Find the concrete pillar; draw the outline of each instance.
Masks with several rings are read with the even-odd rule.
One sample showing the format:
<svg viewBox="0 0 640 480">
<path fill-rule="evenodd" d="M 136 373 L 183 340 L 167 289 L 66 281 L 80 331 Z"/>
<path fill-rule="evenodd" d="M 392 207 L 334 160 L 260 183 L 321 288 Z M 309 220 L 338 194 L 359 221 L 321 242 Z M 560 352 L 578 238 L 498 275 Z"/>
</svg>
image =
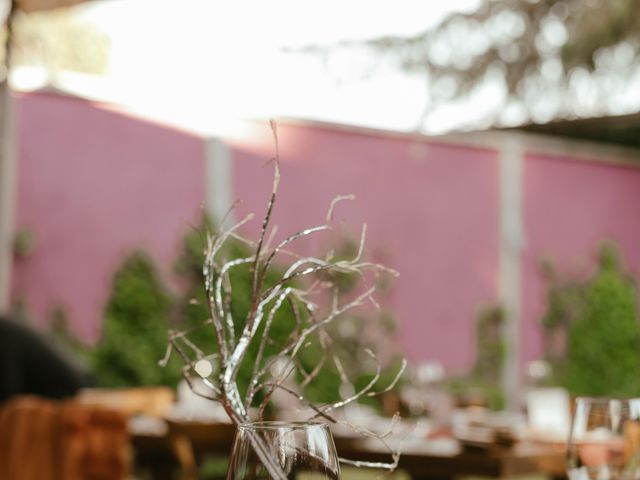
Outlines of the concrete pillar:
<svg viewBox="0 0 640 480">
<path fill-rule="evenodd" d="M 520 369 L 522 301 L 521 264 L 524 243 L 522 186 L 523 182 L 523 151 L 518 137 L 507 136 L 503 142 L 499 153 L 500 175 L 500 236 L 499 281 L 500 300 L 506 315 L 504 329 L 504 337 L 507 348 L 502 382 L 508 410 L 517 410 L 520 406 L 519 390 L 520 386 Z"/>
<path fill-rule="evenodd" d="M 205 205 L 206 211 L 216 227 L 228 227 L 234 224 L 234 216 L 232 211 L 227 217 L 223 225 L 223 220 L 229 209 L 233 203 L 232 165 L 231 154 L 227 145 L 217 138 L 207 138 L 205 146 Z"/>
<path fill-rule="evenodd" d="M 14 114 L 13 101 L 7 79 L 0 84 L 0 194 L 0 313 L 6 313 L 10 306 L 10 283 L 12 271 L 13 251 L 15 228 L 16 165 L 14 143 Z"/>
</svg>

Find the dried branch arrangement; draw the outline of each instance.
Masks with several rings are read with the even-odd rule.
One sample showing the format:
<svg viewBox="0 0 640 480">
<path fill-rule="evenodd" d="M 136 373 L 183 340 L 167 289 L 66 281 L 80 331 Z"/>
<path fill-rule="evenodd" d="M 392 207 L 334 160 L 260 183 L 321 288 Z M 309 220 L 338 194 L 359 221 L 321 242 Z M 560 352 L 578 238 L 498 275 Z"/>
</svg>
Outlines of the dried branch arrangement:
<svg viewBox="0 0 640 480">
<path fill-rule="evenodd" d="M 356 426 L 334 416 L 336 410 L 360 399 L 386 393 L 394 387 L 407 365 L 404 361 L 392 381 L 384 388 L 376 390 L 382 368 L 373 351 L 365 350 L 375 369 L 374 377 L 362 389 L 351 388 L 350 394 L 330 404 L 315 405 L 285 382 L 292 374 L 302 378 L 301 388 L 312 382 L 326 365 L 333 364 L 340 375 L 341 383 L 353 386 L 340 360 L 330 347 L 332 340 L 328 327 L 346 313 L 369 302 L 377 307 L 373 295 L 376 290 L 375 279 L 382 274 L 397 276 L 397 272 L 384 266 L 362 260 L 367 226 L 362 228 L 357 254 L 352 259 L 336 259 L 331 252 L 324 257 L 302 256 L 287 249 L 296 240 L 324 231 L 332 230 L 333 211 L 340 202 L 352 200 L 354 196 L 338 196 L 330 204 L 323 224 L 294 233 L 273 246 L 275 230 L 269 226 L 277 196 L 280 174 L 277 130 L 273 121 L 271 125 L 275 143 L 274 172 L 273 185 L 257 243 L 239 236 L 238 230 L 254 217 L 250 214 L 230 228 L 207 234 L 203 270 L 206 295 L 210 317 L 202 325 L 213 330 L 216 345 L 212 352 L 206 352 L 189 340 L 189 331 L 170 331 L 166 362 L 172 352 L 176 352 L 184 363 L 183 373 L 186 380 L 198 394 L 220 403 L 233 422 L 239 424 L 261 419 L 274 392 L 278 390 L 292 396 L 308 408 L 309 420 L 321 418 L 329 422 L 342 424 L 365 436 L 378 438 L 382 443 L 390 433 L 380 434 Z M 229 273 L 242 266 L 250 266 L 252 275 L 250 306 L 245 319 L 234 318 L 230 303 L 232 284 Z M 267 355 L 267 346 L 273 342 L 270 334 L 275 327 L 278 311 L 286 307 L 294 313 L 295 324 L 276 355 Z M 331 272 L 355 274 L 360 280 L 361 288 L 347 300 L 341 300 L 336 287 L 325 273 Z M 313 369 L 304 368 L 298 359 L 313 338 L 323 347 L 323 357 Z M 223 246 L 232 239 L 241 241 L 252 249 L 252 254 L 244 258 L 224 259 Z M 251 345 L 258 347 L 248 386 L 239 389 L 238 375 Z M 284 478 L 276 462 L 270 458 L 264 445 L 256 438 L 253 446 L 273 478 Z M 390 459 L 388 463 L 364 462 L 340 459 L 344 463 L 359 466 L 396 469 L 400 453 L 389 448 Z M 276 261 L 287 258 L 284 273 L 274 282 L 266 283 L 267 274 Z M 194 388 L 195 379 L 206 384 L 210 392 L 204 393 Z M 212 361 L 220 366 L 216 372 L 211 366 Z M 322 300 L 331 305 L 321 307 Z M 399 419 L 395 416 L 391 426 Z"/>
</svg>

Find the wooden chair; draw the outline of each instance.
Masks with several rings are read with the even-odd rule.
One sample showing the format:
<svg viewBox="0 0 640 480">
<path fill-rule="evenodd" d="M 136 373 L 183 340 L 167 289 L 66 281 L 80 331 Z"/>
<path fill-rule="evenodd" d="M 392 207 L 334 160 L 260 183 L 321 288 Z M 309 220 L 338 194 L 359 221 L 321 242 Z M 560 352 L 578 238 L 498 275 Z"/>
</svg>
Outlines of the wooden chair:
<svg viewBox="0 0 640 480">
<path fill-rule="evenodd" d="M 120 412 L 97 407 L 82 405 L 74 401 L 57 402 L 37 397 L 25 396 L 10 400 L 0 410 L 0 480 L 121 480 L 128 477 L 131 467 L 131 449 L 126 416 Z"/>
</svg>

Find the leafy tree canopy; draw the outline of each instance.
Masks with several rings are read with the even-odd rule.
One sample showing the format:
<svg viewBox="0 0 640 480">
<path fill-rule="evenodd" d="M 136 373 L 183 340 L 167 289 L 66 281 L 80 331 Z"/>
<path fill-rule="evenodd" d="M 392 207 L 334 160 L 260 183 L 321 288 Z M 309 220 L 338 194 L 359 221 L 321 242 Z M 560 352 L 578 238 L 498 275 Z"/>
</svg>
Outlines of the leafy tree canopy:
<svg viewBox="0 0 640 480">
<path fill-rule="evenodd" d="M 364 42 L 378 54 L 389 58 L 405 71 L 424 75 L 430 99 L 425 112 L 425 116 L 443 102 L 463 99 L 478 93 L 488 84 L 501 86 L 502 95 L 486 122 L 493 124 L 515 124 L 530 121 L 545 121 L 559 117 L 594 116 L 611 113 L 620 113 L 638 107 L 639 100 L 631 101 L 632 86 L 638 78 L 640 35 L 640 3 L 635 0 L 483 0 L 476 12 L 452 14 L 436 27 L 412 37 L 383 37 Z M 354 43 L 341 45 L 348 48 Z"/>
</svg>

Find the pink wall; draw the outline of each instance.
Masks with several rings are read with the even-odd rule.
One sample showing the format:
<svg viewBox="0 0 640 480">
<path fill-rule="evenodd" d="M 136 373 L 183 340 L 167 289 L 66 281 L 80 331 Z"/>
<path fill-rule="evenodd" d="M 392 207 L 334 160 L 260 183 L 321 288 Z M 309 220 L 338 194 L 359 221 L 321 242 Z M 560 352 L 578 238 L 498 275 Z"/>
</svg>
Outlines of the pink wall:
<svg viewBox="0 0 640 480">
<path fill-rule="evenodd" d="M 640 203 L 640 168 L 580 161 L 563 156 L 527 155 L 525 164 L 524 205 L 525 239 L 526 245 L 523 260 L 524 292 L 524 345 L 523 354 L 525 361 L 537 358 L 543 353 L 538 323 L 544 309 L 545 295 L 544 286 L 538 273 L 538 262 L 543 255 L 554 260 L 561 271 L 572 271 L 586 274 L 593 269 L 598 247 L 603 240 L 612 240 L 620 247 L 626 267 L 631 268 L 636 278 L 640 279 L 640 217 L 637 213 L 637 208 Z"/>
<path fill-rule="evenodd" d="M 440 143 L 423 138 L 282 121 L 279 130 L 282 166 L 281 188 L 274 216 L 281 236 L 324 221 L 327 206 L 337 194 L 355 193 L 356 200 L 338 207 L 339 232 L 356 240 L 363 221 L 369 225 L 368 257 L 401 271 L 389 294 L 381 299 L 383 306 L 395 312 L 399 322 L 401 340 L 411 361 L 437 359 L 454 371 L 469 367 L 474 356 L 473 324 L 478 306 L 498 298 L 499 200 L 498 151 Z M 23 296 L 41 324 L 55 305 L 65 305 L 78 332 L 89 339 L 96 339 L 112 275 L 125 254 L 138 247 L 149 251 L 168 275 L 188 224 L 197 220 L 204 197 L 204 140 L 200 137 L 131 117 L 85 101 L 53 95 L 33 94 L 19 98 L 19 163 L 17 219 L 19 226 L 34 231 L 38 242 L 34 254 L 16 263 L 13 281 L 13 296 Z M 530 154 L 526 155 L 523 179 L 525 246 L 523 254 L 523 361 L 541 355 L 538 321 L 544 306 L 544 293 L 536 265 L 543 253 L 560 260 L 560 267 L 589 271 L 598 242 L 608 237 L 620 244 L 627 263 L 640 274 L 640 218 L 633 207 L 640 204 L 640 169 Z M 272 167 L 264 163 L 273 155 L 273 143 L 267 122 L 252 125 L 225 140 L 231 150 L 234 197 L 244 201 L 237 214 L 252 211 L 261 219 L 271 187 Z M 301 241 L 303 251 L 319 245 Z M 248 230 L 258 231 L 259 219 Z"/>
<path fill-rule="evenodd" d="M 497 157 L 494 152 L 389 136 L 347 132 L 315 126 L 297 126 L 284 123 L 279 127 L 282 167 L 282 176 L 279 200 L 274 217 L 281 236 L 322 222 L 328 205 L 336 195 L 354 193 L 357 200 L 340 205 L 337 218 L 347 220 L 352 238 L 357 238 L 362 222 L 368 223 L 368 253 L 372 258 L 398 270 L 400 274 L 389 297 L 381 299 L 396 315 L 399 320 L 401 339 L 409 358 L 414 361 L 437 359 L 454 370 L 469 367 L 474 355 L 474 323 L 476 310 L 480 303 L 496 300 L 498 228 Z M 268 126 L 264 125 L 257 129 L 263 131 L 252 142 L 236 143 L 233 150 L 234 187 L 237 197 L 244 201 L 243 210 L 263 214 L 271 183 L 272 168 L 263 163 L 274 154 Z M 254 221 L 254 232 L 260 222 Z"/>
<path fill-rule="evenodd" d="M 20 97 L 18 104 L 19 126 L 19 153 L 17 213 L 18 228 L 27 228 L 35 233 L 37 244 L 32 256 L 16 262 L 12 287 L 14 297 L 25 297 L 29 309 L 39 323 L 45 323 L 53 306 L 61 305 L 66 308 L 78 333 L 89 339 L 96 339 L 112 275 L 125 255 L 137 248 L 146 249 L 167 271 L 175 257 L 181 236 L 187 230 L 187 223 L 197 219 L 204 194 L 202 141 L 190 135 L 112 112 L 86 101 L 53 95 L 33 94 Z"/>
</svg>

